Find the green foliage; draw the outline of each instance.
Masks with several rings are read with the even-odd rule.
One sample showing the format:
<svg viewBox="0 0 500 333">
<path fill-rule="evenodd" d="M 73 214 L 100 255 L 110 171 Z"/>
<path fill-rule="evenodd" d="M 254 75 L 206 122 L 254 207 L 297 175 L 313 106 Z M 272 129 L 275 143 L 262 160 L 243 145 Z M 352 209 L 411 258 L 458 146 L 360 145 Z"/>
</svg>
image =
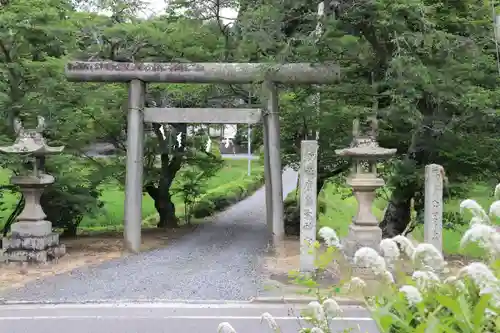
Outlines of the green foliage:
<svg viewBox="0 0 500 333">
<path fill-rule="evenodd" d="M 452 229 L 463 226 L 468 224 L 468 221 L 458 212 L 444 212 L 443 215 L 443 228 L 448 229 Z"/>
<path fill-rule="evenodd" d="M 492 228 L 491 218 L 500 214 L 497 210 L 498 201 L 493 203 L 489 214 L 473 200 L 466 200 L 461 202 L 461 208 L 470 210 L 474 218 L 468 231 L 463 236 L 462 243 L 473 242 L 484 248 L 489 255 L 482 257 L 484 261 L 471 263 L 464 267 L 449 267 L 437 249 L 428 244 L 413 245 L 409 239 L 392 239 L 397 249 L 400 244 L 398 252 L 389 253 L 389 248 L 381 245 L 383 257 L 373 258 L 371 254 L 364 257 L 365 263 L 363 267 L 376 277 L 377 282 L 371 279 L 364 281 L 358 277 L 350 276 L 351 280 L 342 282 L 325 290 L 313 279 L 294 273 L 297 283 L 308 288 L 309 293 L 315 292 L 319 303 L 325 304 L 327 297 L 332 297 L 337 291 L 346 290 L 348 296 L 362 297 L 377 323 L 380 331 L 384 333 L 442 332 L 467 333 L 496 332 L 500 331 L 500 261 L 496 260 L 500 254 L 498 246 L 500 234 Z M 339 252 L 337 248 L 330 246 L 326 252 L 318 255 L 318 268 L 323 269 L 336 257 L 331 255 Z M 319 234 L 323 236 L 326 244 L 333 231 L 320 230 Z M 360 249 L 354 256 L 356 262 L 365 255 Z M 322 328 L 322 322 L 315 320 L 313 326 Z M 392 278 L 385 280 L 380 278 L 384 272 Z M 318 252 L 319 242 L 313 245 Z M 500 193 L 500 186 L 496 186 L 496 192 Z M 374 264 L 381 260 L 384 265 Z M 349 277 L 347 271 L 342 274 Z M 310 308 L 314 308 L 314 304 L 310 303 Z"/>
<path fill-rule="evenodd" d="M 488 180 L 498 178 L 499 150 L 500 144 L 495 129 L 498 125 L 498 75 L 490 8 L 482 3 L 436 1 L 386 1 L 337 4 L 333 13 L 327 9 L 328 16 L 322 20 L 323 35 L 314 36 L 316 3 L 307 1 L 285 2 L 278 3 L 262 0 L 256 3 L 244 1 L 237 21 L 242 43 L 235 56 L 245 54 L 248 59 L 286 61 L 333 61 L 341 66 L 342 80 L 336 84 L 322 87 L 301 87 L 285 88 L 280 97 L 282 150 L 287 164 L 298 163 L 300 140 L 314 137 L 319 130 L 319 174 L 326 178 L 337 175 L 345 162 L 335 154 L 335 150 L 350 145 L 352 120 L 376 114 L 380 124 L 379 143 L 385 147 L 398 149 L 397 155 L 384 172 L 392 197 L 389 201 L 409 203 L 413 198 L 421 196 L 423 169 L 426 164 L 435 163 L 443 165 L 452 188 L 472 179 Z M 322 93 L 319 104 L 313 98 L 316 92 Z M 405 225 L 408 221 L 401 220 L 388 223 Z"/>
<path fill-rule="evenodd" d="M 43 115 L 48 125 L 45 135 L 51 144 L 63 144 L 67 147 L 66 151 L 80 155 L 85 147 L 99 140 L 112 142 L 120 153 L 125 151 L 126 115 L 125 108 L 127 96 L 126 86 L 120 84 L 68 83 L 64 76 L 64 65 L 71 58 L 82 60 L 109 59 L 113 60 L 174 61 L 209 61 L 220 54 L 223 38 L 201 20 L 180 17 L 169 19 L 158 17 L 146 20 L 135 17 L 144 5 L 139 1 L 100 1 L 78 5 L 85 11 L 76 11 L 71 1 L 60 0 L 41 1 L 11 0 L 4 3 L 0 15 L 0 83 L 0 109 L 7 122 L 0 124 L 0 141 L 10 144 L 13 139 L 11 125 L 12 118 L 19 115 L 27 126 L 33 126 L 37 115 Z M 90 213 L 99 207 L 99 181 L 90 178 L 96 176 L 75 170 L 76 166 L 61 162 L 49 171 L 57 180 L 55 187 L 45 194 L 48 215 L 56 225 L 73 230 L 82 218 L 81 213 Z M 162 103 L 168 100 L 169 105 L 184 107 L 205 107 L 215 88 L 211 85 L 173 85 L 168 86 L 150 85 L 148 91 L 148 102 Z M 146 143 L 146 156 L 145 182 L 156 183 L 162 176 L 162 166 L 157 164 L 156 156 L 164 150 L 166 145 L 157 134 Z M 92 160 L 93 172 L 119 186 L 124 184 L 124 158 L 118 157 L 106 161 Z M 2 166 L 17 171 L 24 167 L 23 161 L 14 158 L 9 161 L 2 161 Z M 107 10 L 112 15 L 106 16 L 88 10 Z M 166 163 L 171 163 L 176 154 L 172 154 Z M 184 163 L 193 163 L 192 157 Z"/>
<path fill-rule="evenodd" d="M 187 166 L 183 168 L 177 176 L 180 177 L 180 181 L 176 183 L 176 187 L 173 188 L 173 193 L 178 195 L 182 198 L 184 205 L 184 217 L 186 223 L 190 223 L 190 220 L 193 213 L 193 207 L 196 201 L 206 192 L 208 180 L 217 174 L 222 167 L 224 162 L 220 156 L 210 155 L 195 152 L 195 156 L 191 156 L 192 160 L 187 162 Z"/>
<path fill-rule="evenodd" d="M 76 236 L 78 228 L 84 217 L 89 218 L 95 218 L 103 205 L 100 199 L 102 192 L 100 186 L 104 180 L 96 169 L 81 161 L 70 156 L 53 156 L 48 162 L 46 168 L 49 173 L 55 172 L 62 169 L 67 171 L 58 173 L 57 181 L 44 192 L 41 199 L 41 203 L 48 220 L 52 222 L 54 228 L 58 228 L 63 230 L 65 236 Z"/>
<path fill-rule="evenodd" d="M 405 295 L 396 289 L 392 289 L 392 294 L 377 297 L 370 305 L 381 332 L 424 332 L 428 331 L 437 332 L 475 333 L 486 332 L 498 332 L 500 329 L 498 317 L 500 309 L 491 305 L 492 294 L 488 293 L 482 294 L 480 289 L 468 278 L 458 284 L 446 283 L 421 292 L 422 300 L 416 304 L 409 303 Z M 493 270 L 496 277 L 500 277 L 500 272 Z"/>
</svg>

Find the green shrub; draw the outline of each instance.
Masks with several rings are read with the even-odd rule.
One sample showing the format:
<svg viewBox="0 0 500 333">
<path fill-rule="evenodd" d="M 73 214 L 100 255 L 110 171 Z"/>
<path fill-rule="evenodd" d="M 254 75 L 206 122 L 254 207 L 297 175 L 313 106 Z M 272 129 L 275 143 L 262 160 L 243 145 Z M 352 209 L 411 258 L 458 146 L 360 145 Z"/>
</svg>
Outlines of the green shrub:
<svg viewBox="0 0 500 333">
<path fill-rule="evenodd" d="M 263 145 L 259 147 L 258 152 L 259 160 L 259 164 L 264 165 L 265 152 L 264 147 Z"/>
<path fill-rule="evenodd" d="M 99 200 L 101 193 L 99 186 L 103 180 L 99 172 L 95 172 L 90 166 L 75 159 L 74 157 L 66 155 L 48 157 L 46 168 L 48 173 L 53 175 L 56 179 L 55 183 L 51 186 L 47 188 L 41 198 L 41 203 L 48 220 L 52 222 L 54 228 L 62 229 L 65 236 L 76 236 L 78 226 L 85 216 L 93 216 L 104 204 Z"/>
<path fill-rule="evenodd" d="M 455 212 L 451 211 L 453 212 L 444 212 L 443 215 L 443 228 L 448 229 L 454 229 L 468 224 L 468 222 L 463 216 L 463 215 L 458 212 Z"/>
<path fill-rule="evenodd" d="M 214 203 L 208 200 L 202 199 L 196 203 L 192 211 L 193 216 L 196 218 L 202 218 L 208 216 L 209 216 L 215 212 L 215 207 Z"/>
</svg>

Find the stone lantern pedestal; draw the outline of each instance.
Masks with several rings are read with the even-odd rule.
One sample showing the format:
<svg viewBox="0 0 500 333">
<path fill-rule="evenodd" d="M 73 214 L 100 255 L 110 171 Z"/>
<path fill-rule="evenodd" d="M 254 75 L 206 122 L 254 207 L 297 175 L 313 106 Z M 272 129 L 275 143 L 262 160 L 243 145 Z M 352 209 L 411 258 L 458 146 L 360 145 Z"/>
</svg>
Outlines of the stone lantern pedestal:
<svg viewBox="0 0 500 333">
<path fill-rule="evenodd" d="M 12 224 L 10 237 L 4 237 L 2 241 L 2 252 L 0 252 L 0 259 L 7 262 L 28 262 L 43 263 L 61 256 L 65 254 L 65 245 L 59 245 L 59 234 L 52 232 L 52 223 L 46 220 L 46 216 L 40 204 L 40 199 L 45 188 L 54 183 L 54 177 L 39 171 L 39 160 L 42 156 L 61 152 L 64 147 L 51 147 L 46 144 L 41 132 L 43 128 L 43 118 L 40 117 L 37 129 L 33 130 L 25 130 L 17 119 L 15 125 L 18 137 L 13 145 L 6 147 L 0 147 L 0 152 L 8 154 L 16 154 L 33 158 L 33 170 L 31 174 L 11 177 L 11 183 L 18 186 L 23 196 L 25 203 L 23 211 L 17 216 L 16 221 Z"/>
<path fill-rule="evenodd" d="M 385 183 L 383 179 L 366 177 L 362 178 L 357 177 L 348 179 L 347 184 L 351 186 L 355 197 L 358 203 L 358 210 L 349 227 L 348 235 L 343 241 L 343 247 L 347 257 L 352 258 L 357 250 L 362 247 L 369 247 L 379 251 L 379 245 L 382 239 L 382 231 L 379 226 L 379 222 L 372 212 L 372 207 L 375 197 L 375 190 L 383 186 Z"/>
<path fill-rule="evenodd" d="M 60 257 L 65 254 L 65 249 L 64 245 L 59 245 L 59 234 L 52 232 L 52 222 L 45 220 L 46 216 L 40 204 L 40 198 L 45 188 L 54 183 L 54 177 L 46 174 L 40 174 L 39 177 L 31 176 L 15 176 L 11 178 L 11 184 L 18 185 L 25 200 L 25 206 L 23 210 L 11 227 L 11 236 L 3 238 L 2 245 L 4 253 L 4 260 L 18 262 L 45 262 Z"/>
<path fill-rule="evenodd" d="M 355 120 L 353 124 L 353 141 L 350 147 L 336 151 L 336 154 L 350 158 L 353 163 L 347 183 L 352 187 L 354 195 L 358 203 L 358 209 L 349 228 L 348 236 L 343 241 L 343 245 L 344 253 L 348 260 L 352 259 L 356 251 L 362 247 L 369 247 L 374 249 L 379 253 L 379 245 L 382 239 L 382 231 L 379 226 L 379 222 L 372 212 L 372 206 L 376 195 L 375 191 L 385 184 L 384 180 L 377 177 L 377 161 L 388 158 L 396 153 L 396 149 L 388 149 L 380 147 L 376 140 L 376 136 L 377 124 L 375 119 L 372 123 L 372 133 L 367 136 L 360 136 L 359 131 L 359 121 Z"/>
</svg>

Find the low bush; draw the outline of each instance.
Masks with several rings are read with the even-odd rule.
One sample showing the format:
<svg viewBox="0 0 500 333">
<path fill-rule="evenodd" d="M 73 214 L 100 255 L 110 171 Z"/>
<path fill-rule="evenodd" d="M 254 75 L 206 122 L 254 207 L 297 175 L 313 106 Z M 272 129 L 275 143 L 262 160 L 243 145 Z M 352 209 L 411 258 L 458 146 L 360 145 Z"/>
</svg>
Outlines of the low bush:
<svg viewBox="0 0 500 333">
<path fill-rule="evenodd" d="M 94 218 L 103 204 L 100 199 L 101 191 L 99 187 L 104 181 L 103 175 L 85 161 L 66 154 L 60 155 L 52 156 L 45 162 L 45 172 L 57 178 L 54 184 L 46 188 L 40 200 L 42 206 L 48 220 L 52 222 L 52 226 L 56 229 L 62 230 L 65 236 L 75 236 L 80 223 L 84 217 Z M 6 192 L 0 203 L 0 227 L 4 228 L 3 233 L 9 232 L 10 226 L 24 207 L 24 202 L 15 187 L 13 191 Z M 0 183 L 8 184 L 11 171 L 7 169 L 0 169 Z M 15 170 L 21 174 L 32 172 L 25 169 Z M 17 163 L 16 168 L 23 165 Z"/>
<path fill-rule="evenodd" d="M 192 209 L 193 216 L 196 218 L 201 218 L 206 217 L 223 210 L 247 197 L 261 187 L 264 181 L 263 173 L 262 173 L 246 178 L 240 179 L 219 187 L 209 192 L 200 198 L 194 205 Z"/>
</svg>

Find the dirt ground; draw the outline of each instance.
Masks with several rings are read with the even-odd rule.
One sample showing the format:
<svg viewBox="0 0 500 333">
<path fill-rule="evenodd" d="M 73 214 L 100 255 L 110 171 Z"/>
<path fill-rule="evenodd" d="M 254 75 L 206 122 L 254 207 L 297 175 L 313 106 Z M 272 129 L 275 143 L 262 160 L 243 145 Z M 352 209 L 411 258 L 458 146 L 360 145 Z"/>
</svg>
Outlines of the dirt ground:
<svg viewBox="0 0 500 333">
<path fill-rule="evenodd" d="M 299 269 L 300 260 L 300 256 L 299 237 L 287 237 L 282 243 L 277 246 L 275 252 L 269 252 L 264 258 L 264 268 L 267 274 L 278 274 L 293 271 Z"/>
<path fill-rule="evenodd" d="M 96 265 L 107 261 L 129 255 L 129 254 L 123 251 L 123 232 L 102 232 L 100 233 L 84 234 L 79 236 L 75 239 L 62 239 L 60 243 L 65 244 L 66 248 L 67 254 L 55 262 L 48 263 L 43 265 L 23 265 L 16 263 L 4 264 L 0 264 L 0 290 L 13 287 L 18 288 L 29 282 L 41 279 L 45 277 L 67 272 L 77 268 Z M 193 231 L 197 226 L 192 226 L 175 229 L 143 229 L 142 234 L 142 242 L 141 251 L 145 251 L 153 249 L 167 246 L 170 241 L 177 239 Z"/>
<path fill-rule="evenodd" d="M 291 272 L 297 272 L 300 267 L 300 241 L 298 237 L 290 237 L 285 238 L 275 249 L 273 252 L 270 252 L 265 256 L 263 265 L 265 273 L 270 280 L 276 281 L 282 284 L 293 284 L 293 279 L 288 278 Z M 339 275 L 337 264 L 336 262 L 331 262 L 326 269 L 324 275 L 320 278 L 326 284 L 330 285 L 338 281 Z M 326 249 L 320 248 L 319 253 L 321 258 L 321 253 Z"/>
</svg>

